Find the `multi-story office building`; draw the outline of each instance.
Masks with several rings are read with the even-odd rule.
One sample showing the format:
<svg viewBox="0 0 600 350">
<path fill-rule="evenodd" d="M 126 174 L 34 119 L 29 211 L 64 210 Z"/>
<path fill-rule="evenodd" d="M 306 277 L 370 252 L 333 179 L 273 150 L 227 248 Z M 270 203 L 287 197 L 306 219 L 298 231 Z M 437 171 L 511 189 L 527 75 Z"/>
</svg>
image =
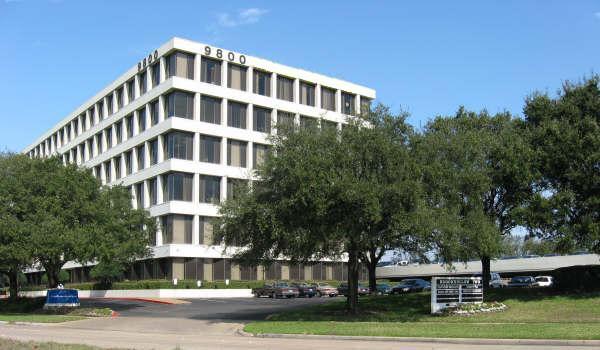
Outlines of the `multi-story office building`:
<svg viewBox="0 0 600 350">
<path fill-rule="evenodd" d="M 267 268 L 239 266 L 231 262 L 222 245 L 212 240 L 211 219 L 218 215 L 218 203 L 231 196 L 236 185 L 253 180 L 253 170 L 262 160 L 269 147 L 267 137 L 276 131 L 275 123 L 295 123 L 301 126 L 317 123 L 322 127 L 341 127 L 348 115 L 354 115 L 375 98 L 375 90 L 348 82 L 212 46 L 174 37 L 150 54 L 26 148 L 23 152 L 33 157 L 58 155 L 66 162 L 73 162 L 92 169 L 94 175 L 107 185 L 120 184 L 131 188 L 134 207 L 147 209 L 160 222 L 159 231 L 153 241 L 153 258 L 136 263 L 130 272 L 130 279 L 153 278 L 168 278 L 213 280 L 234 279 L 343 279 L 345 274 L 343 263 L 319 262 L 309 266 L 291 266 L 283 262 L 271 265 Z M 74 281 L 85 280 L 90 268 L 68 264 Z"/>
</svg>

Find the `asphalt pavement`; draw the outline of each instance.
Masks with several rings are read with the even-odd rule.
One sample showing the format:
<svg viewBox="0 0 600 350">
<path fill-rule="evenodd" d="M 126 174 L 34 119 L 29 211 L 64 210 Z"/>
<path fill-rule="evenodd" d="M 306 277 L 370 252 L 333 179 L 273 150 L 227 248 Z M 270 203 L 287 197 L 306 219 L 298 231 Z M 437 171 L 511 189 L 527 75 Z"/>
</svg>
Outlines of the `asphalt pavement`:
<svg viewBox="0 0 600 350">
<path fill-rule="evenodd" d="M 81 299 L 82 307 L 107 307 L 118 312 L 120 317 L 176 318 L 196 320 L 227 321 L 246 321 L 261 320 L 273 313 L 324 303 L 336 300 L 341 302 L 345 299 L 341 297 L 331 298 L 327 297 L 319 298 L 308 298 L 277 299 L 263 298 L 238 298 L 216 299 L 189 299 L 183 304 L 165 304 L 132 300 L 98 299 Z"/>
</svg>

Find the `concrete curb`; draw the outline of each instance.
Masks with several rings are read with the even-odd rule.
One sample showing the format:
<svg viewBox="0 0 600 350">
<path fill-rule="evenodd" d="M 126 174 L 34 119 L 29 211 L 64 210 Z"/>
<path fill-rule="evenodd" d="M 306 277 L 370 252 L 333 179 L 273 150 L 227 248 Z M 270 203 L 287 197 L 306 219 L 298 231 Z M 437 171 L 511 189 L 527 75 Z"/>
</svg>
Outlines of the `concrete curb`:
<svg viewBox="0 0 600 350">
<path fill-rule="evenodd" d="M 544 339 L 495 339 L 473 338 L 436 338 L 414 337 L 393 337 L 371 336 L 350 336 L 328 335 L 289 334 L 276 334 L 270 333 L 256 334 L 245 332 L 242 327 L 237 332 L 239 336 L 262 338 L 302 339 L 342 340 L 367 341 L 398 342 L 456 344 L 483 345 L 520 345 L 543 346 L 571 346 L 600 347 L 600 340 L 566 340 Z"/>
</svg>

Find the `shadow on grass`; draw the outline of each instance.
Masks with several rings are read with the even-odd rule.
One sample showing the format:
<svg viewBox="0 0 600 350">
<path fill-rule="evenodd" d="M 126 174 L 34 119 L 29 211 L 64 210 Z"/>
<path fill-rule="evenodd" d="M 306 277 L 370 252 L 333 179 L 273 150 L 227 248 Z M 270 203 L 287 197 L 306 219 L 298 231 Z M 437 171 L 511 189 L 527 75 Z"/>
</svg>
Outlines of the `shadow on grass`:
<svg viewBox="0 0 600 350">
<path fill-rule="evenodd" d="M 311 306 L 300 310 L 294 310 L 270 315 L 266 320 L 273 321 L 332 321 L 355 322 L 402 322 L 433 321 L 439 317 L 430 314 L 430 292 L 389 296 L 370 296 L 360 298 L 358 310 L 356 314 L 347 313 L 345 299 L 327 304 Z M 507 301 L 532 302 L 562 298 L 580 300 L 600 297 L 600 292 L 592 293 L 562 293 L 549 289 L 536 288 L 534 289 L 507 289 L 491 290 L 486 292 L 486 300 L 503 302 Z"/>
</svg>

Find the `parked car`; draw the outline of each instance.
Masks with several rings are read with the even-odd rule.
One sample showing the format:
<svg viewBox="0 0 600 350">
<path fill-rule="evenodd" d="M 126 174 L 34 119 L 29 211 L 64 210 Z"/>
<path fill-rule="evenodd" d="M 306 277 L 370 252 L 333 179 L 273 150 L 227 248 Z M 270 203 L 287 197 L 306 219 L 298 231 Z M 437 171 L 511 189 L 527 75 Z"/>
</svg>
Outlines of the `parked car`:
<svg viewBox="0 0 600 350">
<path fill-rule="evenodd" d="M 514 278 L 513 276 L 508 284 L 509 289 L 510 288 L 524 288 L 533 287 L 537 286 L 537 282 L 535 280 L 532 276 L 515 276 Z"/>
<path fill-rule="evenodd" d="M 306 297 L 311 298 L 317 295 L 317 289 L 313 286 L 306 283 L 294 283 L 291 285 L 297 288 L 299 293 L 299 297 Z"/>
<path fill-rule="evenodd" d="M 553 286 L 553 277 L 551 276 L 536 276 L 535 279 L 537 286 L 542 287 L 549 287 Z"/>
<path fill-rule="evenodd" d="M 499 274 L 494 272 L 490 272 L 490 277 L 489 286 L 492 288 L 501 288 L 505 287 L 505 284 Z M 482 277 L 482 275 L 480 274 L 475 274 L 471 276 L 474 277 Z"/>
<path fill-rule="evenodd" d="M 391 291 L 391 294 L 397 294 L 414 292 L 429 291 L 431 290 L 431 283 L 422 279 L 406 279 L 401 281 L 398 285 L 394 286 Z"/>
<path fill-rule="evenodd" d="M 277 298 L 282 297 L 293 298 L 299 296 L 299 292 L 297 288 L 288 284 L 287 282 L 278 282 L 271 284 L 266 282 L 263 287 L 253 288 L 252 291 L 255 297 L 267 296 L 271 298 Z"/>
<path fill-rule="evenodd" d="M 376 286 L 377 294 L 383 295 L 390 294 L 392 290 L 392 288 L 389 284 L 383 283 L 377 283 Z"/>
<path fill-rule="evenodd" d="M 347 283 L 342 283 L 338 286 L 337 291 L 338 289 L 338 294 L 341 295 L 347 296 L 349 291 Z M 369 288 L 359 284 L 357 288 L 358 295 L 360 296 L 364 296 L 369 294 L 370 292 Z"/>
<path fill-rule="evenodd" d="M 317 296 L 321 297 L 324 296 L 334 297 L 338 296 L 338 289 L 326 283 L 316 283 L 312 285 L 316 288 L 317 292 Z"/>
</svg>

